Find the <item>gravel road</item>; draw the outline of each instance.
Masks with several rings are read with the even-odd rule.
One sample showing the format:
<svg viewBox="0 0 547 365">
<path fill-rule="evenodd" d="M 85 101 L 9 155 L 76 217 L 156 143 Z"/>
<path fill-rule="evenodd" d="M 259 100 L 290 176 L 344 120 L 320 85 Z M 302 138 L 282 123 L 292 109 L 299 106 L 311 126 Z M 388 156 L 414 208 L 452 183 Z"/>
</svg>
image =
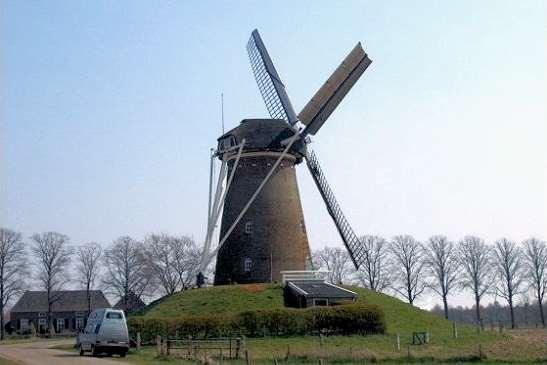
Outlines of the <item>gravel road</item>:
<svg viewBox="0 0 547 365">
<path fill-rule="evenodd" d="M 92 357 L 88 355 L 81 357 L 75 352 L 69 352 L 50 348 L 61 345 L 73 344 L 75 340 L 67 339 L 69 340 L 40 341 L 34 342 L 0 345 L 0 356 L 24 365 L 121 365 L 121 362 L 106 358 L 100 358 Z"/>
</svg>

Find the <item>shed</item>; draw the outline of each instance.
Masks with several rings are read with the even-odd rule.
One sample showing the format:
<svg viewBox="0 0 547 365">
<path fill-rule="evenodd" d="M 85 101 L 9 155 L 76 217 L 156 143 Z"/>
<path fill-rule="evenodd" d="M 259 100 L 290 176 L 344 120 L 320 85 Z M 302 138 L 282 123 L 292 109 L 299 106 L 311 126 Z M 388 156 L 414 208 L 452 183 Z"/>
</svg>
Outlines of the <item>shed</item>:
<svg viewBox="0 0 547 365">
<path fill-rule="evenodd" d="M 284 291 L 284 300 L 285 306 L 289 307 L 304 308 L 316 306 L 330 306 L 340 304 L 343 302 L 355 301 L 357 297 L 356 293 L 347 289 L 335 285 L 322 280 L 293 280 L 285 282 Z"/>
</svg>

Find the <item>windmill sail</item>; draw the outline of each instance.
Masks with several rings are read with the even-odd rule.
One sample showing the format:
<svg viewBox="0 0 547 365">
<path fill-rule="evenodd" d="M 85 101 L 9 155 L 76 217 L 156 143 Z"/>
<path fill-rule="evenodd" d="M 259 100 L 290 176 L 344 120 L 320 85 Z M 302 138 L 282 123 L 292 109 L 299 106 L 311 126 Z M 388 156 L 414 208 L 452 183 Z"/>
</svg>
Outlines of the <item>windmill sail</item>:
<svg viewBox="0 0 547 365">
<path fill-rule="evenodd" d="M 269 113 L 272 118 L 277 119 L 282 119 L 293 125 L 297 122 L 296 114 L 289 99 L 284 86 L 278 74 L 257 30 L 255 29 L 252 34 L 247 45 L 247 49 L 254 76 Z"/>
<path fill-rule="evenodd" d="M 365 251 L 362 243 L 356 235 L 342 211 L 322 171 L 317 158 L 313 152 L 314 151 L 308 151 L 306 158 L 307 165 L 323 199 L 329 213 L 332 218 L 354 264 L 357 270 L 363 262 Z"/>
<path fill-rule="evenodd" d="M 372 62 L 364 51 L 360 43 L 358 43 L 327 80 L 298 115 L 299 120 L 307 126 L 303 133 L 313 135 L 317 132 L 353 86 Z"/>
</svg>

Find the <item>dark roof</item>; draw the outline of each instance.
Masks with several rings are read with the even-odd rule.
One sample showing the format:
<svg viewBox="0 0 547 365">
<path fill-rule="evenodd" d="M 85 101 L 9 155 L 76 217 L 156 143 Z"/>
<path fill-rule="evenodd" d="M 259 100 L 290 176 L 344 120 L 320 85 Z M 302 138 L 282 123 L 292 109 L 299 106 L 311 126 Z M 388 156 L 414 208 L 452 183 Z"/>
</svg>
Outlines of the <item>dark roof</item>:
<svg viewBox="0 0 547 365">
<path fill-rule="evenodd" d="M 87 298 L 85 290 L 68 290 L 64 291 L 57 291 L 52 293 L 55 300 L 52 306 L 52 312 L 60 312 L 87 311 Z M 47 294 L 45 291 L 26 291 L 12 308 L 10 312 L 48 312 Z M 91 309 L 102 308 L 108 308 L 111 306 L 101 290 L 94 290 L 89 293 L 91 293 Z"/>
<path fill-rule="evenodd" d="M 127 301 L 125 306 L 124 303 L 124 299 L 122 298 L 115 304 L 113 308 L 116 309 L 120 309 L 125 311 L 128 313 L 132 313 L 145 307 L 146 305 L 142 299 L 140 297 L 133 293 L 129 293 L 126 297 L 127 297 Z"/>
<path fill-rule="evenodd" d="M 319 280 L 308 280 L 304 281 L 288 281 L 287 283 L 288 287 L 296 293 L 303 296 L 308 297 L 318 297 L 341 298 L 353 298 L 357 296 L 356 293 L 338 286 Z"/>
</svg>

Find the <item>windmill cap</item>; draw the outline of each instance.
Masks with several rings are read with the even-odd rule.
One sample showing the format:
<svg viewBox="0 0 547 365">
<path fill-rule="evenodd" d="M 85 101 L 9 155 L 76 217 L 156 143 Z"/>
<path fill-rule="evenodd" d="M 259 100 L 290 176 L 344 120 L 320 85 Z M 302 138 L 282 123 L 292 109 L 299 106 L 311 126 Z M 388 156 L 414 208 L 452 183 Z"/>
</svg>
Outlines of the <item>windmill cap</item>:
<svg viewBox="0 0 547 365">
<path fill-rule="evenodd" d="M 220 148 L 221 145 L 228 146 L 235 146 L 245 139 L 244 151 L 282 151 L 285 147 L 281 142 L 294 135 L 294 129 L 282 119 L 243 119 L 239 126 L 235 127 L 218 138 Z M 295 153 L 290 151 L 291 155 Z"/>
</svg>

